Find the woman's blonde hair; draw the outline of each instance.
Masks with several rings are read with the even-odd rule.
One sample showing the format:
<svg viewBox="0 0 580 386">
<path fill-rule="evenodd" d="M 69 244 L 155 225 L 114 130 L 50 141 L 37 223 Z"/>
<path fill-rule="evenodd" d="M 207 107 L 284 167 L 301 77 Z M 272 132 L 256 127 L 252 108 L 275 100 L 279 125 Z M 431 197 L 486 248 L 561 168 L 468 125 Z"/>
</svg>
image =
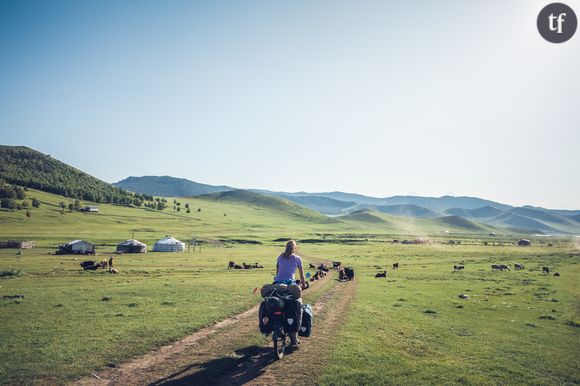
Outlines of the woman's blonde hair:
<svg viewBox="0 0 580 386">
<path fill-rule="evenodd" d="M 285 250 L 282 256 L 286 258 L 290 258 L 291 255 L 295 252 L 297 244 L 296 243 L 294 240 L 289 240 L 286 244 Z"/>
</svg>

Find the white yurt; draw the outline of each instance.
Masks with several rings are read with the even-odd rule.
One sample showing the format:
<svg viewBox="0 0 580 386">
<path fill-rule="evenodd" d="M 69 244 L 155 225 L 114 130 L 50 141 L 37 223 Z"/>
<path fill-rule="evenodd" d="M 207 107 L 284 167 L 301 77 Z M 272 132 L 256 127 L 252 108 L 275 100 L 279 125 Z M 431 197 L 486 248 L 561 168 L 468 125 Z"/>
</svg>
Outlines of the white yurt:
<svg viewBox="0 0 580 386">
<path fill-rule="evenodd" d="M 170 236 L 167 236 L 157 241 L 156 241 L 153 247 L 153 252 L 183 252 L 185 248 L 185 243 L 182 242 Z"/>
</svg>

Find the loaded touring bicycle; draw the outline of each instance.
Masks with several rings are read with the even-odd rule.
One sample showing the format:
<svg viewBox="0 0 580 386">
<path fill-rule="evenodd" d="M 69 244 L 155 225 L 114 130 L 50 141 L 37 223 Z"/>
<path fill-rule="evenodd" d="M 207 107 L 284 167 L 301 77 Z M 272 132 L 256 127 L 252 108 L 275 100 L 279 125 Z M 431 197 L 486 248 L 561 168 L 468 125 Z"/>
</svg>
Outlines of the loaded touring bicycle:
<svg viewBox="0 0 580 386">
<path fill-rule="evenodd" d="M 299 336 L 306 337 L 310 336 L 312 325 L 312 307 L 308 304 L 302 304 L 300 287 L 294 284 L 290 285 L 282 284 L 268 284 L 262 287 L 261 294 L 264 299 L 259 308 L 259 324 L 260 332 L 266 335 L 272 334 L 273 348 L 278 359 L 282 358 L 288 345 L 290 336 L 294 332 L 298 332 Z M 308 289 L 308 282 L 306 283 Z"/>
</svg>

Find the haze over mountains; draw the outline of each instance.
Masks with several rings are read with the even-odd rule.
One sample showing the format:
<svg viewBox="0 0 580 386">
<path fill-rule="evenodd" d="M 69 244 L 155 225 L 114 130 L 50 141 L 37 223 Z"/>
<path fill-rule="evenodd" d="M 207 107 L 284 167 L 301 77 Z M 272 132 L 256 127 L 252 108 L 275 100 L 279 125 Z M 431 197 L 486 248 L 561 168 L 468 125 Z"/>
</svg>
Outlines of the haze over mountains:
<svg viewBox="0 0 580 386">
<path fill-rule="evenodd" d="M 353 228 L 362 226 L 371 228 L 413 231 L 420 228 L 438 232 L 446 230 L 485 233 L 496 231 L 527 234 L 580 234 L 580 210 L 553 210 L 529 206 L 516 207 L 475 197 L 435 197 L 397 196 L 380 198 L 351 193 L 337 192 L 310 193 L 304 192 L 289 193 L 264 190 L 242 190 L 227 186 L 216 186 L 194 182 L 186 179 L 166 176 L 131 177 L 113 184 L 107 183 L 38 151 L 22 146 L 0 146 L 0 181 L 57 194 L 65 198 L 101 203 L 114 203 L 126 206 L 143 207 L 144 202 L 153 200 L 153 196 L 180 197 L 197 197 L 201 199 L 246 205 L 317 223 L 335 223 L 352 224 Z"/>
<path fill-rule="evenodd" d="M 501 227 L 517 233 L 560 234 L 580 233 L 580 210 L 553 210 L 529 206 L 517 207 L 475 197 L 459 197 L 447 196 L 439 197 L 397 196 L 380 198 L 351 193 L 337 192 L 310 193 L 304 192 L 292 193 L 253 189 L 252 192 L 284 198 L 305 207 L 329 216 L 349 216 L 370 221 L 384 221 L 378 214 L 382 213 L 387 215 L 440 220 L 476 229 L 479 223 L 494 227 Z M 144 177 L 131 177 L 113 184 L 120 188 L 140 193 L 167 196 L 196 196 L 229 191 L 235 189 L 227 186 L 213 186 L 167 176 L 160 177 L 146 176 Z"/>
</svg>

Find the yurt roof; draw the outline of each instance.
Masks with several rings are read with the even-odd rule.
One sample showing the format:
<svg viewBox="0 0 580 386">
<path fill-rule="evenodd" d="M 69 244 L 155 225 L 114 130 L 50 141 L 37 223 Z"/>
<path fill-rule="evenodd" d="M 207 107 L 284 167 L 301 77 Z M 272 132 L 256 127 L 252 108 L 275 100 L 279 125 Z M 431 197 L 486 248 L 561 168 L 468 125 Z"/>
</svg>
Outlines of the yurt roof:
<svg viewBox="0 0 580 386">
<path fill-rule="evenodd" d="M 166 237 L 161 239 L 156 242 L 156 244 L 182 244 L 184 243 L 172 237 L 168 236 Z"/>
<path fill-rule="evenodd" d="M 130 240 L 126 240 L 118 244 L 118 246 L 131 246 L 136 245 L 141 246 L 145 246 L 147 245 L 137 240 L 131 239 Z"/>
<path fill-rule="evenodd" d="M 66 244 L 71 245 L 72 245 L 80 243 L 86 243 L 92 245 L 93 245 L 93 244 L 87 241 L 83 240 L 74 240 Z"/>
</svg>

